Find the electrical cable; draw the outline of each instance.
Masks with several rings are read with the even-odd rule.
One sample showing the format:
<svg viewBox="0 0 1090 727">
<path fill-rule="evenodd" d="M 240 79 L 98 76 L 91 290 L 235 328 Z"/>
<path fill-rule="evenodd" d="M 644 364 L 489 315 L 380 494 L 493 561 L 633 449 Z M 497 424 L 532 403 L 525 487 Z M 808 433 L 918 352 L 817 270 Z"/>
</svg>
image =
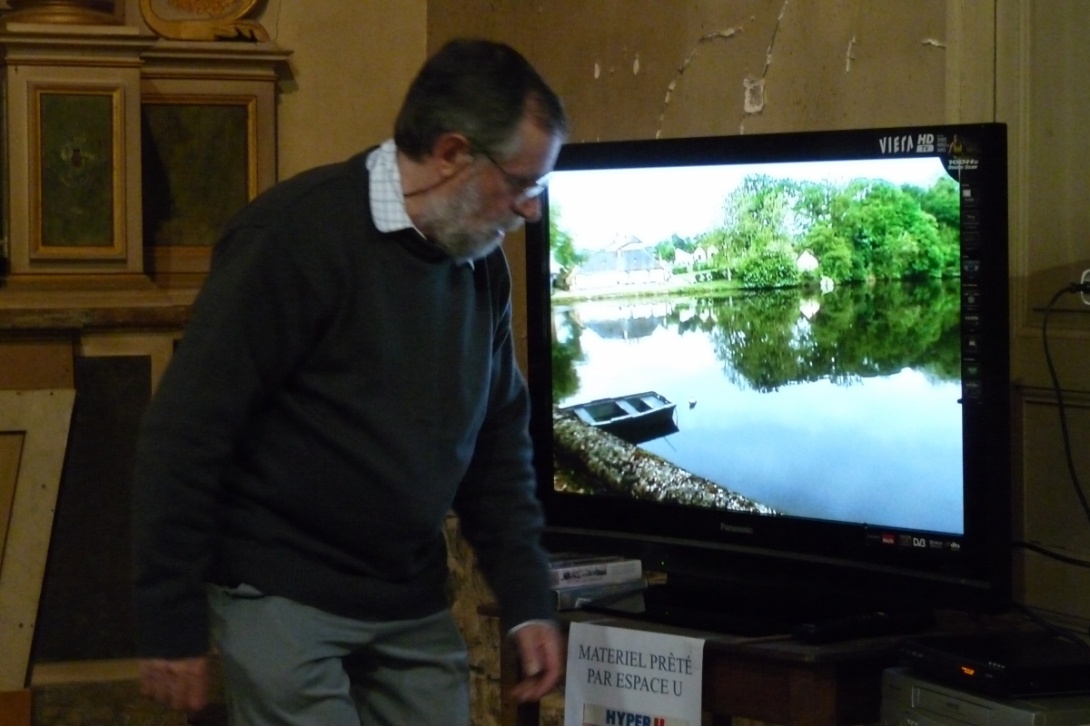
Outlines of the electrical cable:
<svg viewBox="0 0 1090 727">
<path fill-rule="evenodd" d="M 1090 568 L 1090 561 L 1084 560 L 1053 551 L 1037 544 L 1025 541 L 1014 541 L 1011 546 L 1030 550 L 1045 556 L 1075 566 Z"/>
<path fill-rule="evenodd" d="M 1090 649 L 1090 644 L 1086 640 L 1086 635 L 1081 633 L 1076 629 L 1059 626 L 1049 621 L 1024 604 L 1013 603 L 1014 608 L 1034 623 L 1055 636 L 1071 643 L 1081 648 Z"/>
<path fill-rule="evenodd" d="M 1070 293 L 1090 294 L 1090 282 L 1072 283 L 1057 291 L 1047 303 L 1042 324 L 1042 340 L 1045 358 L 1057 402 L 1063 445 L 1067 467 L 1072 485 L 1086 515 L 1090 520 L 1090 506 L 1083 491 L 1073 459 L 1067 422 L 1063 392 L 1054 365 L 1048 343 L 1048 320 L 1057 300 L 1064 295 Z M 1014 607 L 1035 622 L 1055 633 L 1081 646 L 1090 648 L 1085 639 L 1086 635 L 1072 629 L 1062 629 L 1048 622 L 1024 604 L 1012 603 Z M 1026 541 L 1014 541 L 1012 547 L 1026 549 L 1070 565 L 1090 568 L 1090 562 L 1060 553 Z"/>
<path fill-rule="evenodd" d="M 1090 285 L 1073 283 L 1057 291 L 1052 297 L 1046 307 L 1042 327 L 1042 339 L 1045 358 L 1058 406 L 1062 438 L 1067 466 L 1072 483 L 1084 511 L 1090 520 L 1090 507 L 1080 484 L 1072 456 L 1062 389 L 1054 365 L 1049 347 L 1047 329 L 1049 317 L 1056 302 L 1064 294 L 1090 292 Z M 1090 562 L 1055 552 L 1033 543 L 1019 541 L 1011 544 L 1015 547 L 1021 547 L 1069 564 L 1084 567 L 1090 567 Z"/>
<path fill-rule="evenodd" d="M 1042 337 L 1045 359 L 1051 379 L 1057 403 L 1064 451 L 1070 479 L 1074 489 L 1088 520 L 1090 520 L 1090 506 L 1081 486 L 1073 460 L 1062 389 L 1054 365 L 1049 348 L 1047 330 L 1049 317 L 1056 302 L 1062 295 L 1070 293 L 1090 292 L 1090 285 L 1085 284 L 1073 283 L 1057 291 L 1052 297 L 1046 307 L 1042 324 Z"/>
</svg>

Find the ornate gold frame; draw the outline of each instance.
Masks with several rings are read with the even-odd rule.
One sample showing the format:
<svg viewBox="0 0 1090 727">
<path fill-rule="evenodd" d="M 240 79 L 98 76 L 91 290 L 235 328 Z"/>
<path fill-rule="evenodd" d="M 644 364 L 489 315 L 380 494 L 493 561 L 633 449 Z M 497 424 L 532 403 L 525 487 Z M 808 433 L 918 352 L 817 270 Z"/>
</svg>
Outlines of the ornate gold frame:
<svg viewBox="0 0 1090 727">
<path fill-rule="evenodd" d="M 264 42 L 270 41 L 268 33 L 257 21 L 244 19 L 257 5 L 258 0 L 235 0 L 229 3 L 222 0 L 174 0 L 176 16 L 164 16 L 156 10 L 154 0 L 139 0 L 140 10 L 145 22 L 155 33 L 164 38 L 180 40 L 210 41 L 221 40 L 250 40 Z"/>
<path fill-rule="evenodd" d="M 30 241 L 29 256 L 31 260 L 124 260 L 127 253 L 127 235 L 125 205 L 126 194 L 125 109 L 124 89 L 119 86 L 100 87 L 31 83 L 28 89 L 29 138 L 30 208 L 29 233 Z M 64 214 L 66 210 L 57 207 L 49 198 L 59 196 L 63 190 L 46 187 L 47 164 L 42 157 L 49 151 L 58 151 L 54 147 L 61 141 L 50 137 L 47 127 L 51 120 L 43 116 L 43 106 L 48 96 L 57 100 L 102 97 L 109 100 L 108 138 L 96 141 L 107 144 L 109 159 L 108 213 L 110 218 L 109 231 L 100 241 L 77 244 L 70 240 L 45 240 L 47 226 L 56 226 L 57 219 L 45 220 L 47 206 L 51 215 Z M 80 167 L 73 155 L 80 151 L 73 143 L 68 161 L 74 170 Z M 76 223 L 75 216 L 61 222 Z M 103 194 L 104 190 L 90 190 Z"/>
<path fill-rule="evenodd" d="M 183 130 L 190 121 L 197 141 L 201 155 L 212 154 L 211 161 L 204 162 L 214 173 L 220 164 L 228 173 L 233 205 L 239 194 L 240 152 L 245 151 L 247 202 L 276 181 L 276 99 L 277 67 L 289 54 L 273 46 L 241 43 L 160 43 L 144 55 L 141 83 L 141 115 L 146 125 L 145 109 L 158 104 L 178 104 L 177 120 Z M 212 248 L 203 222 L 195 234 L 186 220 L 194 218 L 191 213 L 173 211 L 163 216 L 161 188 L 143 186 L 143 245 L 144 271 L 160 288 L 189 292 L 198 288 L 209 270 Z M 186 189 L 200 167 L 176 159 L 174 169 L 188 170 L 172 182 Z M 141 173 L 145 183 L 154 168 L 156 150 L 144 148 Z M 209 203 L 210 222 L 217 225 L 225 224 L 223 204 Z M 240 139 L 238 112 L 226 110 L 222 116 L 214 108 L 245 108 L 246 139 Z M 199 193 L 185 202 L 189 210 L 200 210 L 205 201 Z M 187 105 L 201 108 L 188 118 Z M 167 139 L 168 148 L 178 147 Z M 222 228 L 213 235 L 218 241 Z M 200 121 L 205 112 L 211 117 Z"/>
<path fill-rule="evenodd" d="M 245 177 L 245 199 L 240 201 L 244 204 L 253 198 L 259 190 L 258 167 L 258 98 L 250 95 L 213 95 L 196 93 L 186 94 L 146 94 L 142 98 L 142 111 L 150 106 L 163 107 L 177 107 L 180 111 L 183 107 L 198 108 L 209 108 L 214 107 L 227 108 L 234 107 L 245 111 L 245 147 L 244 151 Z M 210 179 L 222 178 L 221 170 L 206 169 L 192 171 L 205 174 L 195 182 L 206 186 Z M 194 143 L 198 143 L 205 151 L 215 143 L 215 139 L 197 139 Z M 232 163 L 231 154 L 221 154 L 218 159 L 226 164 Z M 186 243 L 168 242 L 164 245 L 175 247 L 192 247 Z M 145 157 L 145 179 L 148 175 L 147 166 L 149 160 Z M 145 246 L 154 246 L 152 240 L 145 240 Z M 145 217 L 150 214 L 145 201 Z M 149 133 L 145 127 L 145 137 Z"/>
<path fill-rule="evenodd" d="M 261 113 L 261 99 L 256 95 L 243 92 L 224 95 L 200 92 L 157 92 L 145 90 L 142 99 L 142 110 L 148 106 L 238 107 L 244 109 L 246 114 L 245 167 L 245 203 L 254 198 L 268 182 L 262 178 L 272 172 L 267 159 L 263 159 L 260 136 L 262 124 Z M 155 233 L 147 228 L 154 214 L 145 200 L 145 234 L 144 247 L 146 272 L 161 286 L 186 288 L 198 285 L 208 271 L 215 238 L 208 240 L 206 244 L 190 244 L 183 241 L 168 241 L 157 244 L 147 236 Z M 150 176 L 146 165 L 150 162 L 145 152 L 143 176 L 145 180 Z M 207 183 L 207 177 L 200 182 Z"/>
</svg>

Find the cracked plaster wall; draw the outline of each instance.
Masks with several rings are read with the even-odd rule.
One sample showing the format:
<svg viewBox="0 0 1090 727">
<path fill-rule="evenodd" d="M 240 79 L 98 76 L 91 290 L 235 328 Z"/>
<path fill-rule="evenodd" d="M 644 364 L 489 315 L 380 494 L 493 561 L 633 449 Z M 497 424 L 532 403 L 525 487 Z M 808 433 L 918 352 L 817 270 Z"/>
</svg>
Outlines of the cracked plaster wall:
<svg viewBox="0 0 1090 727">
<path fill-rule="evenodd" d="M 565 99 L 574 121 L 574 141 L 768 132 L 944 122 L 946 110 L 946 0 L 920 0 L 905 4 L 870 0 L 691 0 L 686 2 L 653 0 L 465 0 L 428 3 L 428 45 L 431 50 L 453 35 L 483 35 L 511 43 L 523 51 Z"/>
</svg>

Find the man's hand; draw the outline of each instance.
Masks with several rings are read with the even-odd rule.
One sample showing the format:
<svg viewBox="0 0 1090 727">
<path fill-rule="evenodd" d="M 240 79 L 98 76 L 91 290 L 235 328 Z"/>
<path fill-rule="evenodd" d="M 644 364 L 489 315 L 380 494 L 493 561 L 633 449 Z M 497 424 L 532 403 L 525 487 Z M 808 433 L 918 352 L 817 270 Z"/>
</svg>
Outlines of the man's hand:
<svg viewBox="0 0 1090 727">
<path fill-rule="evenodd" d="M 511 689 L 511 695 L 519 702 L 537 701 L 554 688 L 561 674 L 561 636 L 557 627 L 546 623 L 531 623 L 518 628 L 510 637 L 516 644 L 521 671 L 521 680 Z"/>
<path fill-rule="evenodd" d="M 191 713 L 203 710 L 209 703 L 209 661 L 207 656 L 178 659 L 144 659 L 139 662 L 141 693 L 166 706 Z"/>
</svg>

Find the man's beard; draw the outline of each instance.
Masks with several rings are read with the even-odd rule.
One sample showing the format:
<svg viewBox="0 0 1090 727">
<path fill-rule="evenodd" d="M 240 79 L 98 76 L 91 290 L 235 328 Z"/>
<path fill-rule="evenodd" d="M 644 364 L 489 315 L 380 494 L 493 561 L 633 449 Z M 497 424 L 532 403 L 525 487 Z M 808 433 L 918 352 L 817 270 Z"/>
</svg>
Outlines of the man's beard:
<svg viewBox="0 0 1090 727">
<path fill-rule="evenodd" d="M 428 238 L 448 254 L 456 259 L 463 260 L 479 259 L 489 254 L 503 242 L 504 233 L 518 229 L 524 219 L 511 212 L 507 219 L 499 220 L 485 228 L 480 222 L 472 223 L 480 209 L 480 189 L 475 185 L 469 184 L 453 196 L 436 198 L 422 211 L 418 226 L 428 232 Z"/>
</svg>

